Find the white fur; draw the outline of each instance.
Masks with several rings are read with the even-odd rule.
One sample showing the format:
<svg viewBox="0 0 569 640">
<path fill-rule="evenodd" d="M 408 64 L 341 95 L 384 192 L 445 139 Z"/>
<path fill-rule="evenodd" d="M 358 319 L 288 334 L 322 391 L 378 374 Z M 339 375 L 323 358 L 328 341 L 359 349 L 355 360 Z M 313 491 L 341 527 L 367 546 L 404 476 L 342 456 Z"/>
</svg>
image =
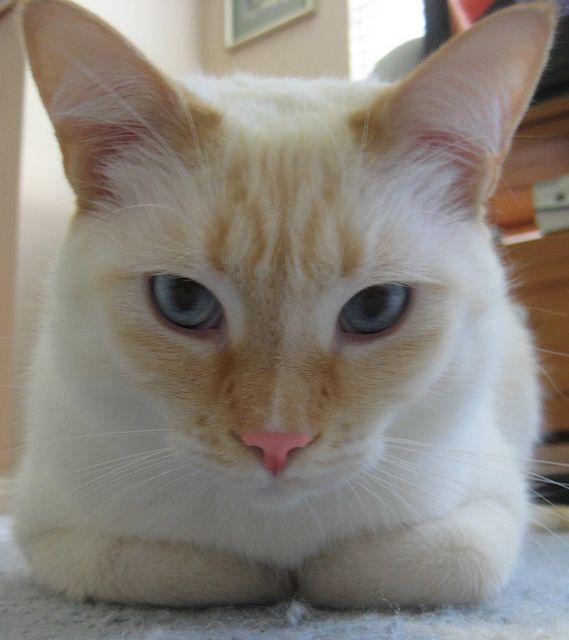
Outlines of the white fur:
<svg viewBox="0 0 569 640">
<path fill-rule="evenodd" d="M 516 504 L 508 517 L 516 536 L 507 538 L 507 550 L 515 549 L 523 527 L 523 461 L 537 428 L 537 405 L 530 344 L 511 308 L 500 271 L 486 232 L 476 224 L 426 223 L 406 187 L 410 171 L 388 181 L 375 180 L 373 192 L 383 194 L 380 208 L 386 213 L 373 236 L 380 238 L 382 231 L 404 236 L 405 256 L 388 256 L 389 248 L 370 244 L 369 253 L 383 256 L 379 262 L 370 257 L 370 272 L 323 295 L 311 330 L 317 337 L 337 305 L 367 284 L 376 269 L 383 278 L 415 282 L 450 279 L 457 291 L 449 313 L 448 339 L 437 363 L 418 384 L 412 399 L 387 421 L 383 416 L 375 437 L 352 446 L 358 465 L 376 463 L 377 480 L 342 485 L 354 475 L 353 467 L 330 467 L 316 476 L 307 465 L 293 463 L 282 479 L 274 483 L 262 469 L 251 469 L 248 479 L 210 469 L 200 460 L 197 444 L 154 429 L 166 426 L 164 408 L 145 392 L 134 389 L 120 361 L 109 322 L 100 309 L 96 291 L 85 297 L 80 274 L 85 268 L 112 272 L 118 260 L 122 268 L 149 271 L 163 267 L 164 252 L 152 246 L 152 215 L 163 221 L 170 210 L 181 211 L 171 177 L 162 190 L 148 177 L 149 191 L 138 193 L 138 202 L 164 202 L 165 210 L 144 210 L 105 222 L 101 242 L 93 243 L 91 223 L 70 237 L 55 277 L 47 320 L 36 358 L 28 403 L 29 445 L 18 483 L 16 506 L 17 532 L 42 577 L 42 557 L 56 565 L 53 535 L 34 545 L 29 541 L 37 530 L 98 531 L 97 542 L 109 535 L 156 542 L 168 540 L 239 555 L 278 567 L 299 569 L 305 561 L 336 542 L 362 534 L 445 517 L 459 504 L 481 502 L 478 516 L 491 530 L 504 528 L 505 515 L 486 506 L 493 501 Z M 154 460 L 123 481 L 95 484 L 98 473 L 80 471 L 105 462 L 172 445 L 179 453 Z M 227 294 L 206 277 L 200 278 L 220 296 L 229 316 L 239 319 L 238 293 L 226 282 Z M 132 238 L 132 256 L 116 255 L 111 238 L 126 233 Z M 404 452 L 382 441 L 382 433 L 422 443 Z M 495 571 L 504 576 L 512 561 L 496 540 Z M 179 266 L 190 271 L 194 262 L 200 263 L 199 240 L 189 243 L 187 260 Z M 71 585 L 79 584 L 85 569 L 79 560 L 66 567 Z M 92 558 L 89 538 L 77 533 L 78 557 Z M 382 451 L 400 456 L 408 466 L 404 471 L 382 460 Z M 439 601 L 453 601 L 454 587 L 438 593 Z M 445 207 L 432 192 L 429 212 Z M 91 481 L 90 491 L 75 491 L 75 486 Z M 131 437 L 104 433 L 135 430 Z M 168 470 L 187 461 L 176 475 Z M 407 584 L 411 578 L 403 572 L 399 579 Z M 456 546 L 470 544 L 461 537 Z M 66 557 L 69 541 L 61 549 Z M 415 465 L 420 480 L 414 481 Z"/>
<path fill-rule="evenodd" d="M 141 384 L 143 373 L 134 369 L 122 352 L 99 285 L 114 272 L 134 274 L 125 305 L 145 323 L 148 312 L 138 275 L 166 271 L 196 277 L 220 297 L 236 337 L 243 334 L 245 321 L 239 286 L 205 267 L 200 221 L 219 206 L 224 162 L 191 171 L 168 163 L 170 153 L 157 153 L 155 144 L 139 148 L 138 163 L 121 156 L 109 171 L 116 197 L 76 224 L 55 270 L 27 400 L 28 448 L 17 480 L 14 507 L 17 536 L 41 582 L 71 596 L 170 604 L 268 601 L 291 593 L 287 572 L 294 570 L 301 594 L 314 602 L 338 606 L 470 602 L 492 595 L 504 583 L 516 558 L 526 519 L 524 463 L 538 429 L 539 410 L 531 343 L 508 296 L 504 275 L 478 212 L 453 210 L 453 172 L 436 157 L 409 156 L 403 165 L 397 152 L 369 164 L 346 126 L 349 115 L 371 104 L 382 88 L 372 83 L 353 86 L 336 80 L 304 81 L 239 78 L 232 80 L 197 79 L 191 85 L 192 93 L 226 114 L 223 124 L 227 158 L 244 145 L 251 169 L 249 189 L 269 201 L 255 140 L 273 140 L 275 158 L 292 157 L 302 147 L 303 166 L 306 184 L 288 215 L 292 233 L 301 229 L 312 195 L 324 174 L 317 161 L 327 151 L 339 160 L 344 215 L 366 240 L 364 266 L 354 275 L 306 294 L 305 283 L 286 290 L 281 313 L 299 320 L 284 325 L 282 371 L 292 370 L 303 354 L 295 346 L 304 335 L 324 345 L 332 333 L 340 305 L 362 288 L 376 282 L 412 282 L 418 293 L 404 332 L 445 321 L 445 333 L 427 367 L 417 366 L 412 393 L 374 421 L 366 438 L 337 449 L 308 448 L 276 480 L 257 464 L 223 469 L 208 462 L 202 444 L 174 429 L 171 408 Z M 188 230 L 169 247 L 160 243 L 161 229 L 182 219 Z M 244 225 L 234 247 L 237 266 L 249 231 Z M 355 345 L 342 352 L 346 359 L 362 357 L 368 347 Z M 259 265 L 259 282 L 270 275 L 269 262 Z M 185 349 L 185 337 L 167 336 Z M 124 460 L 123 476 L 111 461 Z M 433 292 L 441 284 L 447 292 L 444 298 Z M 275 401 L 275 420 L 280 420 L 280 405 Z M 333 229 L 322 231 L 331 243 Z M 75 111 L 85 118 L 85 104 Z"/>
</svg>

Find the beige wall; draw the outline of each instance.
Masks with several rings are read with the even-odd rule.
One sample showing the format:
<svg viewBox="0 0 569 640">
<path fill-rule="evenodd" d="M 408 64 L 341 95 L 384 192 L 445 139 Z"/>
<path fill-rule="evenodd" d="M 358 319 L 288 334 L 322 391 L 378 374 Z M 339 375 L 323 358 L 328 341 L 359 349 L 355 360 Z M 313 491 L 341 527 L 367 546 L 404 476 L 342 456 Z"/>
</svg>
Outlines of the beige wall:
<svg viewBox="0 0 569 640">
<path fill-rule="evenodd" d="M 14 314 L 16 257 L 18 179 L 23 67 L 23 62 L 17 43 L 17 31 L 13 13 L 7 12 L 0 15 L 0 206 L 0 475 L 8 466 L 11 441 L 9 424 L 11 419 L 13 378 L 12 371 L 13 354 Z M 0 11 L 8 3 L 4 2 L 0 4 Z"/>
<path fill-rule="evenodd" d="M 349 70 L 347 0 L 317 0 L 317 9 L 315 13 L 303 17 L 292 23 L 233 49 L 224 49 L 224 0 L 201 0 L 202 38 L 202 63 L 204 71 L 215 74 L 225 74 L 243 71 L 262 74 L 303 76 L 307 77 L 328 76 L 348 77 Z"/>
</svg>

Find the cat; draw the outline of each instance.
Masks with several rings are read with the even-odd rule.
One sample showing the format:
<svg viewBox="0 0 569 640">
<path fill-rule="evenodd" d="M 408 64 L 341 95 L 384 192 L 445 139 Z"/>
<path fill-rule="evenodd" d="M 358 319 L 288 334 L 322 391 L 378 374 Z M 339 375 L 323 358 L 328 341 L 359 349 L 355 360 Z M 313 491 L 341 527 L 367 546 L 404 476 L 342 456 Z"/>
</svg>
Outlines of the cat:
<svg viewBox="0 0 569 640">
<path fill-rule="evenodd" d="M 70 598 L 181 606 L 271 603 L 294 595 L 314 605 L 340 608 L 472 604 L 494 597 L 507 581 L 517 558 L 529 515 L 524 463 L 539 432 L 540 402 L 532 342 L 513 301 L 485 219 L 485 205 L 496 184 L 510 141 L 533 93 L 550 48 L 555 19 L 552 4 L 538 2 L 501 11 L 453 39 L 399 83 L 235 77 L 193 77 L 184 86 L 167 79 L 115 31 L 89 13 L 64 0 L 30 0 L 22 9 L 23 32 L 34 77 L 60 143 L 66 174 L 77 196 L 77 210 L 53 273 L 27 399 L 27 443 L 14 494 L 14 533 L 39 583 Z"/>
</svg>

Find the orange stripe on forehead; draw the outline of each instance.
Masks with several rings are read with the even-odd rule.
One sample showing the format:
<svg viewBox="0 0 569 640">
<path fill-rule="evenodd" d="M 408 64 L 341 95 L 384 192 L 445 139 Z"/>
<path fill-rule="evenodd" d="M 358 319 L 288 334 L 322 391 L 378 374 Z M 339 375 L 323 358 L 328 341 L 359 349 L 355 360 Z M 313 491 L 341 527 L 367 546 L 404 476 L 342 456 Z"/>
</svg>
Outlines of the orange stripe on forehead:
<svg viewBox="0 0 569 640">
<path fill-rule="evenodd" d="M 224 257 L 228 249 L 231 224 L 231 216 L 229 212 L 221 212 L 216 218 L 210 227 L 206 243 L 206 252 L 207 260 L 214 269 L 221 272 L 225 270 L 226 263 Z"/>
<path fill-rule="evenodd" d="M 363 151 L 367 151 L 376 152 L 384 150 L 386 145 L 391 141 L 390 132 L 385 121 L 385 115 L 392 101 L 393 96 L 396 92 L 397 85 L 393 85 L 389 87 L 382 87 L 381 93 L 370 106 L 369 109 L 359 111 L 351 115 L 348 120 L 348 124 L 352 132 L 356 145 Z"/>
<path fill-rule="evenodd" d="M 244 267 L 250 270 L 254 270 L 262 259 L 267 250 L 268 242 L 266 225 L 264 225 L 263 214 L 262 209 L 258 202 L 252 202 L 249 206 L 245 208 L 245 212 L 251 222 L 252 230 L 252 235 L 249 250 Z"/>
<path fill-rule="evenodd" d="M 347 277 L 353 274 L 361 264 L 363 253 L 363 246 L 361 237 L 358 237 L 354 229 L 349 228 L 347 223 L 337 230 L 340 235 L 341 249 L 340 247 L 341 255 L 339 256 L 340 266 L 340 272 L 343 277 Z"/>
<path fill-rule="evenodd" d="M 310 215 L 304 228 L 304 233 L 302 241 L 302 246 L 301 261 L 302 267 L 307 274 L 310 274 L 314 264 L 314 259 L 318 251 L 319 240 L 321 235 L 323 219 L 320 207 L 313 205 Z"/>
<path fill-rule="evenodd" d="M 311 149 L 275 149 L 267 145 L 248 154 L 242 150 L 229 161 L 222 177 L 218 182 L 223 192 L 219 194 L 218 213 L 211 218 L 206 251 L 207 259 L 214 268 L 236 278 L 255 279 L 262 278 L 269 285 L 272 280 L 281 285 L 295 273 L 305 280 L 348 276 L 356 269 L 361 259 L 362 247 L 347 219 L 345 183 L 343 160 L 335 156 L 332 148 Z"/>
</svg>

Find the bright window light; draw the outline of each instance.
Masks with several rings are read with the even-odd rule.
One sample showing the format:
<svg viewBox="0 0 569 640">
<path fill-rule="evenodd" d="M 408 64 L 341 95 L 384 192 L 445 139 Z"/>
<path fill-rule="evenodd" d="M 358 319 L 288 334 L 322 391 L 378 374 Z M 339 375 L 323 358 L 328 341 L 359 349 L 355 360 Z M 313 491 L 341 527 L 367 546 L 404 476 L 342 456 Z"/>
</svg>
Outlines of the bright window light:
<svg viewBox="0 0 569 640">
<path fill-rule="evenodd" d="M 350 59 L 350 77 L 355 80 L 360 80 L 368 77 L 378 61 L 395 48 L 407 41 L 423 36 L 425 31 L 424 9 L 423 0 L 348 0 Z"/>
</svg>

